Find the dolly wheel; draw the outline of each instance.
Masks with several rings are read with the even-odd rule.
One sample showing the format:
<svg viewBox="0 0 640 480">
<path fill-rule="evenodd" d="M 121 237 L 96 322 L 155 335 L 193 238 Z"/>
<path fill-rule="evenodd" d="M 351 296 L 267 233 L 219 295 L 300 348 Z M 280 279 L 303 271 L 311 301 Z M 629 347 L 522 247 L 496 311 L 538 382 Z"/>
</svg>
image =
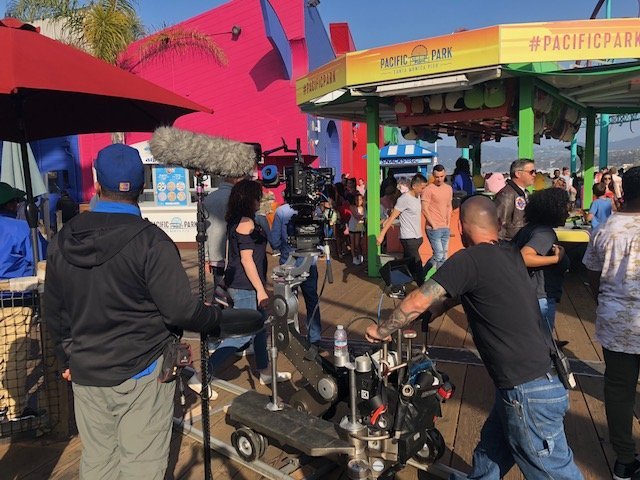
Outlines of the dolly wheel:
<svg viewBox="0 0 640 480">
<path fill-rule="evenodd" d="M 261 434 L 257 433 L 256 432 L 256 436 L 259 438 L 260 442 L 260 448 L 258 458 L 260 458 L 264 455 L 269 444 L 268 441 L 267 437 Z"/>
<path fill-rule="evenodd" d="M 261 439 L 262 435 L 260 435 L 248 428 L 244 427 L 233 432 L 231 438 L 233 446 L 240 457 L 247 462 L 252 462 L 261 457 L 266 449 L 266 439 Z"/>
<path fill-rule="evenodd" d="M 426 440 L 421 450 L 420 450 L 415 454 L 414 459 L 420 463 L 425 464 L 430 464 L 434 463 L 441 458 L 445 450 L 445 441 L 438 429 L 433 428 L 426 430 Z"/>
</svg>

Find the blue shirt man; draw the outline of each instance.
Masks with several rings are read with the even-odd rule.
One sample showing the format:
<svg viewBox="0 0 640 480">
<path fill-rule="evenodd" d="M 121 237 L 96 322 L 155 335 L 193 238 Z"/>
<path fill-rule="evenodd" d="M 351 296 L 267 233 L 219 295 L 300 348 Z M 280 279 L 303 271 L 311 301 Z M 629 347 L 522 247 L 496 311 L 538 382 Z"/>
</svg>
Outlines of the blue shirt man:
<svg viewBox="0 0 640 480">
<path fill-rule="evenodd" d="M 322 331 L 320 313 L 318 305 L 318 295 L 317 291 L 318 281 L 318 271 L 315 261 L 309 270 L 309 276 L 300 286 L 306 307 L 307 315 L 307 339 L 311 344 L 318 345 L 321 339 L 321 333 Z M 287 238 L 287 232 L 288 224 L 291 219 L 298 212 L 287 203 L 277 207 L 269 239 L 270 243 L 273 249 L 280 250 L 280 264 L 284 264 L 294 250 L 288 243 Z"/>
<path fill-rule="evenodd" d="M 33 317 L 32 307 L 34 299 L 29 292 L 15 294 L 14 292 L 0 292 L 0 330 L 4 344 L 0 350 L 0 419 L 16 420 L 32 415 L 27 406 L 27 360 L 29 348 L 28 337 Z M 30 229 L 26 221 L 17 218 L 18 202 L 22 200 L 25 193 L 4 182 L 0 182 L 0 279 L 10 279 L 33 276 L 35 266 Z M 46 242 L 42 236 L 38 234 L 41 259 L 46 252 Z"/>
<path fill-rule="evenodd" d="M 34 262 L 30 231 L 27 221 L 17 218 L 18 202 L 25 196 L 23 192 L 4 182 L 0 182 L 0 279 L 7 279 L 24 277 L 34 275 Z M 40 254 L 40 258 L 44 259 L 46 255 L 46 242 L 42 236 L 38 234 Z"/>
<path fill-rule="evenodd" d="M 595 230 L 600 226 L 606 222 L 606 221 L 612 213 L 612 203 L 610 199 L 603 196 L 593 201 L 590 208 L 589 212 L 589 216 L 591 220 L 591 225 L 593 230 Z"/>
</svg>

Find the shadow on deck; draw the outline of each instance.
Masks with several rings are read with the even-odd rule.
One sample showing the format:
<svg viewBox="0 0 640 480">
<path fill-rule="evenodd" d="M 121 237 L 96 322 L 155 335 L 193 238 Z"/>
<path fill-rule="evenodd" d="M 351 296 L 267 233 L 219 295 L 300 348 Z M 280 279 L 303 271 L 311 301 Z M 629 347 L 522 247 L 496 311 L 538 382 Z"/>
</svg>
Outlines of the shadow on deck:
<svg viewBox="0 0 640 480">
<path fill-rule="evenodd" d="M 585 284 L 584 272 L 579 269 L 567 275 L 564 295 L 558 309 L 556 328 L 558 338 L 571 341 L 566 349 L 568 356 L 589 364 L 591 376 L 578 375 L 578 388 L 570 392 L 570 410 L 565 420 L 565 428 L 578 465 L 587 480 L 610 478 L 610 469 L 615 459 L 609 443 L 603 401 L 602 350 L 595 340 L 595 305 Z M 493 386 L 483 366 L 470 360 L 464 351 L 475 349 L 464 313 L 459 307 L 432 322 L 428 335 L 428 342 L 434 349 L 441 369 L 447 373 L 457 388 L 455 396 L 444 405 L 443 417 L 438 424 L 448 448 L 441 462 L 462 471 L 469 471 L 473 449 L 479 439 L 480 429 L 493 402 Z M 377 317 L 382 281 L 366 277 L 364 267 L 334 261 L 334 284 L 327 284 L 321 299 L 321 311 L 324 337 L 332 338 L 336 324 L 345 324 L 352 340 L 360 340 L 367 325 Z M 76 436 L 62 442 L 56 442 L 46 439 L 23 440 L 0 446 L 0 468 L 2 478 L 57 479 L 77 478 L 81 443 Z M 200 444 L 174 431 L 172 438 L 168 478 L 194 479 L 203 478 L 202 449 Z M 268 394 L 268 388 L 260 386 L 252 372 L 252 359 L 239 358 L 220 369 L 219 377 L 243 388 L 253 388 Z M 264 477 L 214 453 L 214 478 L 219 479 L 251 479 Z M 212 404 L 212 435 L 227 441 L 232 429 L 225 421 L 224 408 L 233 398 L 233 394 L 219 390 L 220 397 Z M 177 404 L 177 414 L 188 423 L 199 415 L 199 405 L 197 396 L 188 393 L 185 408 Z M 183 250 L 183 262 L 197 292 L 197 263 L 195 250 Z M 263 461 L 279 468 L 289 458 L 286 453 L 270 446 Z M 428 478 L 427 474 L 407 467 L 397 478 L 402 479 Z M 296 373 L 291 384 L 284 386 L 281 393 L 286 400 L 302 377 Z M 394 300 L 384 297 L 380 315 L 389 315 L 394 306 Z M 505 478 L 510 480 L 524 478 L 516 466 Z M 342 478 L 345 474 L 337 469 L 321 478 Z M 640 426 L 636 420 L 633 428 L 636 441 L 640 440 Z M 305 302 L 301 301 L 300 325 L 304 326 Z M 279 360 L 280 369 L 292 369 L 285 358 Z M 303 470 L 297 470 L 295 478 L 306 478 Z M 326 266 L 321 262 L 319 266 L 321 281 Z M 270 267 L 276 263 L 276 259 L 270 258 Z"/>
</svg>

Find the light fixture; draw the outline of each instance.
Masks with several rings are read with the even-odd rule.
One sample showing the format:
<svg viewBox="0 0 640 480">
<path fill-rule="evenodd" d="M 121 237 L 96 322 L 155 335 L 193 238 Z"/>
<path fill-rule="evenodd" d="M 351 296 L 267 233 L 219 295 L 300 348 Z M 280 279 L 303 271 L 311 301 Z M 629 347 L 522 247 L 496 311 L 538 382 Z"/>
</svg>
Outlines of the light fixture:
<svg viewBox="0 0 640 480">
<path fill-rule="evenodd" d="M 319 105 L 332 102 L 346 93 L 347 93 L 347 89 L 338 89 L 311 100 L 309 102 L 314 104 Z"/>
<path fill-rule="evenodd" d="M 607 92 L 611 90 L 615 87 L 623 86 L 627 86 L 632 79 L 632 77 L 628 75 L 624 76 L 624 77 L 606 81 L 599 82 L 589 85 L 572 89 L 568 89 L 564 92 L 573 98 L 583 97 L 591 93 L 603 91 Z"/>
<path fill-rule="evenodd" d="M 232 40 L 237 40 L 242 30 L 240 26 L 236 25 L 234 25 L 231 30 L 232 38 Z"/>
<path fill-rule="evenodd" d="M 469 81 L 466 75 L 461 74 L 435 78 L 402 82 L 382 85 L 377 86 L 376 91 L 381 97 L 389 96 L 402 95 L 414 93 L 433 93 L 444 92 L 464 88 L 469 86 Z"/>
</svg>

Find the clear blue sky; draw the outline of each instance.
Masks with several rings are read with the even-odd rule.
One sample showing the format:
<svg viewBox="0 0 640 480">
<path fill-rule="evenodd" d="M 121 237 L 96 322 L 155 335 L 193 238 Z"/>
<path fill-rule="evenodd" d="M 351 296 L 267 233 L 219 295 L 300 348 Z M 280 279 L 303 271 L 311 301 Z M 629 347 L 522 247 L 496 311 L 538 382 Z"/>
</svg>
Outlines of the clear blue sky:
<svg viewBox="0 0 640 480">
<path fill-rule="evenodd" d="M 461 27 L 469 29 L 507 23 L 578 19 L 588 18 L 598 0 L 321 0 L 318 9 L 326 25 L 332 22 L 348 22 L 357 48 L 367 48 L 449 33 Z M 214 8 L 227 2 L 219 0 L 138 0 L 139 12 L 146 26 L 153 29 L 177 23 Z M 639 0 L 611 0 L 613 17 L 638 16 Z M 600 16 L 605 16 L 603 8 Z"/>
<path fill-rule="evenodd" d="M 321 0 L 318 8 L 325 25 L 334 22 L 348 22 L 357 48 L 364 49 L 450 33 L 460 28 L 472 29 L 505 23 L 582 19 L 589 18 L 598 0 Z M 146 27 L 152 30 L 175 24 L 226 3 L 226 0 L 138 0 L 139 13 Z M 640 0 L 611 0 L 613 17 L 637 17 L 640 9 Z M 638 135 L 632 132 L 629 124 L 611 127 L 610 141 Z M 604 5 L 599 16 L 604 19 Z M 578 139 L 583 142 L 583 131 Z"/>
</svg>

